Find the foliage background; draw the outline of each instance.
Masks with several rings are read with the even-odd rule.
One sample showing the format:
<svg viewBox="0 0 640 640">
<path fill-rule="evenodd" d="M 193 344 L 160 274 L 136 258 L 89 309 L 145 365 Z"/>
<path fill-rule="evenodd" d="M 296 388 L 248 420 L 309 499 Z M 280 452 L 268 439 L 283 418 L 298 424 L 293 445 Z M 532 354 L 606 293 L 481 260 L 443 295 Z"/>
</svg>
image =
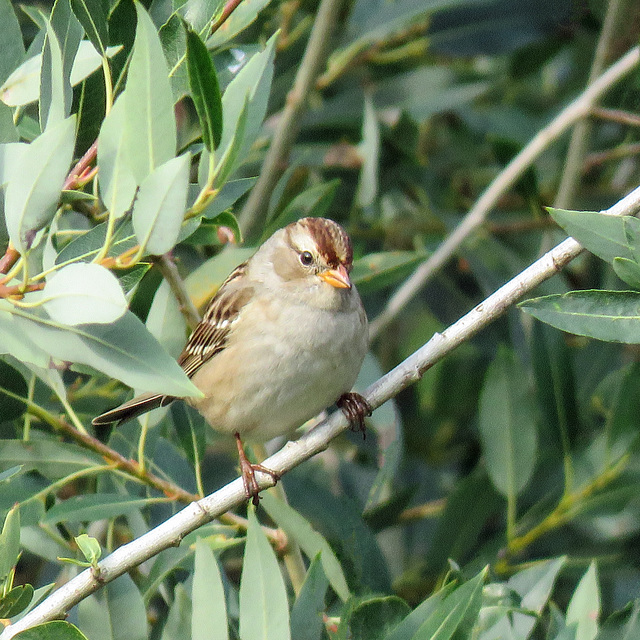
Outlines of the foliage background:
<svg viewBox="0 0 640 640">
<path fill-rule="evenodd" d="M 190 391 L 146 330 L 174 357 L 184 342 L 188 324 L 166 282 L 183 283 L 199 308 L 234 266 L 273 229 L 304 215 L 327 215 L 346 226 L 356 246 L 355 278 L 371 319 L 376 318 L 399 285 L 433 252 L 515 154 L 589 83 L 593 59 L 611 63 L 637 42 L 640 14 L 635 2 L 358 0 L 334 5 L 335 34 L 325 43 L 330 57 L 313 83 L 287 165 L 278 165 L 274 192 L 256 204 L 248 200 L 307 46 L 311 27 L 321 21 L 318 3 L 299 0 L 243 0 L 218 31 L 206 38 L 225 4 L 203 0 L 149 3 L 58 1 L 54 9 L 1 2 L 0 161 L 6 221 L 0 228 L 3 249 L 11 240 L 28 258 L 5 270 L 0 311 L 0 508 L 6 520 L 0 560 L 5 596 L 2 617 L 16 616 L 31 594 L 20 585 L 62 584 L 80 569 L 59 557 L 91 562 L 96 548 L 78 536 L 87 533 L 100 543 L 103 555 L 160 524 L 195 496 L 209 494 L 237 476 L 232 446 L 183 406 L 112 431 L 91 431 L 90 418 L 128 397 L 129 386 Z M 512 308 L 503 318 L 428 371 L 423 378 L 374 413 L 366 441 L 350 432 L 281 480 L 291 511 L 269 494 L 255 514 L 244 509 L 202 529 L 84 600 L 68 618 L 91 640 L 119 638 L 225 637 L 258 638 L 605 638 L 637 633 L 640 526 L 636 347 L 563 334 Z M 358 384 L 364 388 L 519 272 L 565 235 L 543 208 L 549 205 L 596 211 L 614 203 L 639 183 L 637 106 L 640 92 L 637 69 L 610 90 L 581 133 L 585 148 L 569 190 L 557 195 L 567 160 L 568 135 L 547 149 L 449 262 L 374 339 Z M 583 289 L 627 289 L 609 265 L 585 253 L 567 270 L 540 287 L 539 296 Z M 71 90 L 66 80 L 81 30 L 100 50 L 123 45 Z M 92 173 L 61 182 L 102 131 L 97 184 Z M 151 88 L 131 82 L 135 28 L 147 16 L 142 77 L 152 76 Z M 195 43 L 190 62 L 206 88 L 200 92 L 182 62 L 187 37 L 180 16 L 200 34 L 211 55 Z M 165 150 L 158 159 L 145 154 L 132 131 L 151 121 Z M 41 293 L 39 274 L 69 259 L 84 266 L 56 284 L 52 275 Z M 128 88 L 106 134 L 103 123 L 111 98 L 102 73 L 108 63 L 114 96 Z M 6 81 L 25 59 L 44 49 L 41 80 L 25 73 Z M 127 214 L 133 191 L 148 192 L 165 198 Z M 25 151 L 14 143 L 34 141 L 43 130 L 48 142 Z M 181 276 L 172 275 L 172 261 L 148 258 L 171 250 Z M 74 637 L 75 629 L 59 622 L 52 637 Z M 213 60 L 222 97 L 216 92 L 207 60 Z M 78 347 L 78 326 L 94 337 Z M 14 97 L 25 88 L 36 93 L 32 100 Z M 243 248 L 227 244 L 244 230 Z M 175 105 L 177 148 L 170 138 Z M 37 195 L 50 198 L 37 216 Z M 121 317 L 124 293 L 132 313 Z M 175 70 L 168 85 L 163 65 Z M 613 37 L 602 26 L 610 19 Z"/>
</svg>

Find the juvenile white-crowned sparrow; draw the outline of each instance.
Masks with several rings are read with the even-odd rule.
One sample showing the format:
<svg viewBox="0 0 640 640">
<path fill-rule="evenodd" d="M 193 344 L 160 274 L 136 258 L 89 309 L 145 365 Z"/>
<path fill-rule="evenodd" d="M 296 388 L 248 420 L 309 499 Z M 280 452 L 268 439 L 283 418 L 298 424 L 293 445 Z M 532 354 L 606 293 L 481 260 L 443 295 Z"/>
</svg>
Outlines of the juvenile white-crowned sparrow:
<svg viewBox="0 0 640 640">
<path fill-rule="evenodd" d="M 368 346 L 367 318 L 358 293 L 348 277 L 353 263 L 350 238 L 339 224 L 324 218 L 304 218 L 275 232 L 250 259 L 235 269 L 212 298 L 201 321 L 191 335 L 179 359 L 179 364 L 206 397 L 185 399 L 200 412 L 214 429 L 234 435 L 237 442 L 245 493 L 257 504 L 259 491 L 255 476 L 256 469 L 268 473 L 277 481 L 277 474 L 263 466 L 250 463 L 244 452 L 241 438 L 262 442 L 289 433 L 334 402 L 344 411 L 352 426 L 364 431 L 364 417 L 372 412 L 363 397 L 351 392 Z M 176 397 L 147 393 L 93 419 L 93 425 L 121 423 L 148 411 L 175 401 Z"/>
</svg>

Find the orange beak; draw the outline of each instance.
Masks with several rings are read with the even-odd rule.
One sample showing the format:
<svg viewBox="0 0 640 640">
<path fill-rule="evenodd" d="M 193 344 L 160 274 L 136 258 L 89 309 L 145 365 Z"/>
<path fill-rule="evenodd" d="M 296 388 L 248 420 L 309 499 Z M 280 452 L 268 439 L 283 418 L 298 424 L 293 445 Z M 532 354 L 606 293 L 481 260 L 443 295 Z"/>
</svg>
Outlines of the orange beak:
<svg viewBox="0 0 640 640">
<path fill-rule="evenodd" d="M 329 269 L 319 274 L 319 277 L 326 282 L 334 287 L 350 289 L 351 288 L 351 284 L 347 270 L 343 265 L 339 265 L 336 269 Z"/>
</svg>

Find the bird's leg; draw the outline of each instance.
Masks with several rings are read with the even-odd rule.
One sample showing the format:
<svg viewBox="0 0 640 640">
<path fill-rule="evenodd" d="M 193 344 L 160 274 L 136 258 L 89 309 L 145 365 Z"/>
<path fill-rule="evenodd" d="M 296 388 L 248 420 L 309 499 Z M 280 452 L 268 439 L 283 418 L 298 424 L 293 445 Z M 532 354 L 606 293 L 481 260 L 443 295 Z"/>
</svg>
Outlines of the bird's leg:
<svg viewBox="0 0 640 640">
<path fill-rule="evenodd" d="M 371 406 L 363 396 L 354 392 L 344 393 L 337 401 L 336 404 L 343 412 L 349 422 L 352 431 L 360 431 L 363 435 L 363 439 L 366 439 L 366 432 L 365 417 L 371 416 L 372 412 Z"/>
<path fill-rule="evenodd" d="M 236 432 L 234 435 L 236 440 L 242 477 L 245 491 L 247 499 L 251 498 L 254 506 L 258 506 L 259 502 L 259 493 L 260 489 L 255 476 L 255 471 L 259 471 L 267 474 L 271 476 L 276 484 L 280 478 L 280 475 L 272 470 L 260 464 L 251 463 L 246 455 L 240 435 Z"/>
</svg>

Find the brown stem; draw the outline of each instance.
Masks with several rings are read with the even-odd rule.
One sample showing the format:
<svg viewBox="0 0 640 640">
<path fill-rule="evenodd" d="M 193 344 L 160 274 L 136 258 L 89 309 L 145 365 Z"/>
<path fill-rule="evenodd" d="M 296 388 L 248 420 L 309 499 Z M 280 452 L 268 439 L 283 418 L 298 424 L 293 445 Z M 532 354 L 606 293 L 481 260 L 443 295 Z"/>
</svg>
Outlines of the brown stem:
<svg viewBox="0 0 640 640">
<path fill-rule="evenodd" d="M 210 31 L 210 35 L 216 32 L 224 23 L 240 4 L 243 0 L 228 0 L 228 2 L 226 3 L 220 16 L 212 25 Z"/>
<path fill-rule="evenodd" d="M 44 289 L 45 283 L 42 282 L 25 285 L 16 285 L 8 287 L 0 282 L 0 298 L 5 298 L 14 297 L 21 300 L 25 293 Z"/>
<path fill-rule="evenodd" d="M 20 257 L 19 253 L 13 246 L 10 241 L 4 255 L 0 260 L 0 274 L 6 274 L 10 270 Z"/>
<path fill-rule="evenodd" d="M 180 310 L 184 317 L 190 329 L 193 330 L 200 321 L 200 316 L 187 291 L 183 281 L 179 274 L 173 257 L 168 253 L 158 257 L 154 260 L 171 289 L 179 304 Z"/>
<path fill-rule="evenodd" d="M 591 116 L 598 118 L 630 126 L 640 127 L 640 116 L 636 114 L 617 109 L 594 108 L 591 112 Z"/>
<path fill-rule="evenodd" d="M 83 180 L 83 175 L 85 179 L 88 175 L 86 172 L 90 165 L 95 159 L 97 155 L 98 140 L 97 142 L 97 138 L 68 174 L 63 186 L 63 190 L 71 190 L 79 187 L 86 183 L 86 179 Z"/>
</svg>

